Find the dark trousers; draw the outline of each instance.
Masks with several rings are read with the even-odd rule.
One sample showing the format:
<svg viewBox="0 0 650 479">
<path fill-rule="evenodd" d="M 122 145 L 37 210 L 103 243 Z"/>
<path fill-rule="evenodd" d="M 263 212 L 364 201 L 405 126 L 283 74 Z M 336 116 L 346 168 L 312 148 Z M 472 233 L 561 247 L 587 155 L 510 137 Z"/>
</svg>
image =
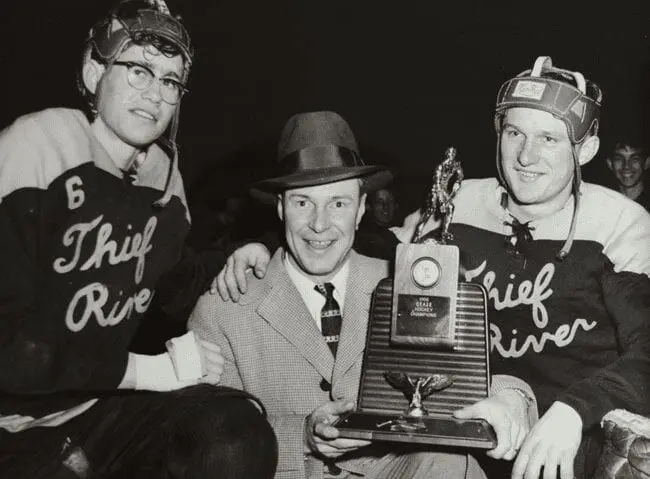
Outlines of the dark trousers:
<svg viewBox="0 0 650 479">
<path fill-rule="evenodd" d="M 277 464 L 277 441 L 272 429 L 264 416 L 248 398 L 247 394 L 230 388 L 201 385 L 167 393 L 139 392 L 117 393 L 104 397 L 82 415 L 58 427 L 39 427 L 16 433 L 0 430 L 0 478 L 24 479 L 121 478 L 191 479 L 216 478 L 272 478 Z"/>
</svg>

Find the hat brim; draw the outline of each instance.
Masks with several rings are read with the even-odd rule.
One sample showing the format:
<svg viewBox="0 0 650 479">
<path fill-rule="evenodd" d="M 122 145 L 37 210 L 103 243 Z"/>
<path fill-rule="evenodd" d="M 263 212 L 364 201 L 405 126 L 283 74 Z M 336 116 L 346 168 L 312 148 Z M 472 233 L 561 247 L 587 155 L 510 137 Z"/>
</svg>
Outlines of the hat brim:
<svg viewBox="0 0 650 479">
<path fill-rule="evenodd" d="M 392 171 L 382 166 L 370 165 L 356 167 L 342 166 L 305 171 L 284 176 L 263 180 L 253 184 L 250 191 L 252 196 L 265 203 L 275 203 L 278 194 L 286 190 L 328 184 L 355 178 L 365 179 L 366 191 L 372 191 L 380 188 L 390 182 L 393 178 Z"/>
</svg>

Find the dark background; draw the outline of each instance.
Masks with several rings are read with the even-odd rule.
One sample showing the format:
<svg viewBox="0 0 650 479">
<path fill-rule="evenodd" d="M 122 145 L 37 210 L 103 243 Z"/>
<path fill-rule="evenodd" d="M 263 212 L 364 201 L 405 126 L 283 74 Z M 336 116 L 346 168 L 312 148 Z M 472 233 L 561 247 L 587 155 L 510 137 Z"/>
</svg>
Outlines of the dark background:
<svg viewBox="0 0 650 479">
<path fill-rule="evenodd" d="M 541 1 L 391 0 L 168 0 L 173 12 L 182 13 L 197 50 L 189 85 L 190 93 L 183 101 L 180 135 L 181 163 L 194 224 L 189 243 L 197 250 L 211 245 L 227 249 L 247 238 L 258 238 L 263 230 L 274 231 L 273 212 L 260 211 L 254 202 L 239 210 L 239 222 L 221 216 L 228 196 L 246 196 L 247 183 L 268 173 L 275 158 L 275 143 L 285 121 L 296 112 L 329 109 L 342 113 L 354 130 L 366 161 L 389 164 L 397 173 L 395 185 L 403 214 L 423 204 L 435 164 L 441 160 L 446 146 L 456 145 L 467 177 L 493 176 L 495 169 L 493 106 L 498 88 L 505 80 L 530 67 L 538 55 L 551 55 L 556 66 L 579 71 L 600 84 L 604 93 L 601 133 L 605 142 L 622 130 L 648 131 L 650 98 L 650 30 L 649 1 Z M 114 4 L 113 0 L 2 0 L 0 11 L 0 84 L 1 88 L 0 129 L 24 113 L 55 106 L 83 107 L 75 85 L 87 29 Z M 134 342 L 134 350 L 147 353 L 160 352 L 166 338 L 182 333 L 187 311 L 176 312 L 179 323 L 162 321 L 166 316 L 154 309 Z M 586 179 L 606 184 L 611 177 L 600 154 L 584 171 Z"/>
<path fill-rule="evenodd" d="M 191 92 L 184 100 L 180 135 L 181 165 L 189 194 L 194 203 L 243 191 L 245 182 L 262 176 L 274 159 L 274 145 L 283 124 L 295 112 L 329 108 L 343 114 L 356 133 L 366 160 L 390 164 L 398 173 L 397 184 L 407 209 L 421 203 L 433 169 L 448 145 L 456 146 L 469 178 L 494 174 L 494 133 L 491 112 L 500 83 L 530 66 L 538 55 L 550 55 L 557 66 L 580 71 L 600 84 L 604 92 L 602 132 L 605 141 L 619 129 L 644 128 L 648 124 L 650 44 L 647 1 L 513 2 L 337 0 L 235 0 L 229 1 L 169 0 L 170 9 L 183 15 L 196 47 L 195 65 L 189 85 Z M 112 5 L 113 1 L 68 0 L 36 1 L 4 0 L 0 27 L 3 105 L 0 111 L 0 126 L 5 126 L 20 114 L 50 106 L 81 106 L 74 84 L 88 27 Z M 586 170 L 589 180 L 606 182 L 607 172 L 600 156 Z"/>
</svg>

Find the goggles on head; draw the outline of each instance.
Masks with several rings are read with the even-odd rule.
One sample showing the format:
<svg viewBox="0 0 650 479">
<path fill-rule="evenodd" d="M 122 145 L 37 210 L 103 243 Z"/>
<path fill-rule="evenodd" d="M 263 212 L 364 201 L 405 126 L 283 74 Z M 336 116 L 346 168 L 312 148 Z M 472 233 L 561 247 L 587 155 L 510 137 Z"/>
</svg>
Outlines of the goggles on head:
<svg viewBox="0 0 650 479">
<path fill-rule="evenodd" d="M 109 63 L 115 60 L 124 50 L 130 42 L 137 42 L 152 37 L 159 38 L 178 48 L 185 61 L 185 80 L 188 75 L 193 56 L 193 50 L 189 34 L 179 19 L 171 15 L 164 0 L 152 0 L 145 2 L 138 2 L 126 1 L 117 6 L 108 16 L 93 27 L 89 33 L 88 42 L 89 46 L 94 49 L 103 61 Z"/>
<path fill-rule="evenodd" d="M 595 99 L 587 95 L 587 83 L 581 73 L 566 70 L 553 67 L 551 57 L 539 56 L 531 70 L 526 70 L 503 84 L 498 93 L 495 112 L 496 128 L 500 130 L 500 120 L 506 109 L 518 107 L 537 109 L 550 113 L 566 124 L 571 142 L 575 144 L 582 142 L 591 129 L 597 130 L 602 96 L 601 92 L 597 85 L 590 82 L 590 86 L 595 90 Z M 558 79 L 542 76 L 546 73 L 553 73 L 560 77 L 575 80 L 577 87 Z"/>
</svg>

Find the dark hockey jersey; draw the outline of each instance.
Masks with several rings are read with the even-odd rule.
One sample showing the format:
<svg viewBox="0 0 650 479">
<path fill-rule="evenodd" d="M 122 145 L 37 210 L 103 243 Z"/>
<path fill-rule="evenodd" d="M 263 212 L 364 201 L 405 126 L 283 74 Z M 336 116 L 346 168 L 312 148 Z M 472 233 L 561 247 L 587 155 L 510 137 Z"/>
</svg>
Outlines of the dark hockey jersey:
<svg viewBox="0 0 650 479">
<path fill-rule="evenodd" d="M 512 218 L 501 204 L 502 189 L 494 179 L 464 181 L 454 201 L 456 206 L 451 229 L 469 280 L 482 284 L 488 292 L 492 369 L 495 374 L 511 374 L 528 382 L 536 393 L 541 415 L 556 399 L 565 402 L 578 411 L 586 428 L 597 424 L 610 409 L 622 408 L 646 415 L 650 408 L 650 235 L 650 215 L 640 206 L 616 192 L 596 185 L 585 183 L 581 186 L 582 198 L 575 238 L 569 256 L 562 262 L 555 259 L 568 235 L 574 205 L 573 196 L 558 213 L 528 225 L 532 240 L 513 236 Z"/>
<path fill-rule="evenodd" d="M 156 144 L 151 146 L 134 183 L 124 177 L 91 132 L 89 123 L 80 111 L 66 109 L 51 109 L 21 117 L 0 134 L 0 341 L 0 414 L 27 414 L 34 417 L 68 408 L 98 391 L 116 389 L 126 371 L 129 344 L 141 318 L 151 303 L 158 278 L 178 261 L 189 223 L 182 181 L 177 169 L 173 173 L 174 196 L 165 208 L 154 206 L 154 202 L 161 197 L 169 171 L 170 159 Z"/>
</svg>

